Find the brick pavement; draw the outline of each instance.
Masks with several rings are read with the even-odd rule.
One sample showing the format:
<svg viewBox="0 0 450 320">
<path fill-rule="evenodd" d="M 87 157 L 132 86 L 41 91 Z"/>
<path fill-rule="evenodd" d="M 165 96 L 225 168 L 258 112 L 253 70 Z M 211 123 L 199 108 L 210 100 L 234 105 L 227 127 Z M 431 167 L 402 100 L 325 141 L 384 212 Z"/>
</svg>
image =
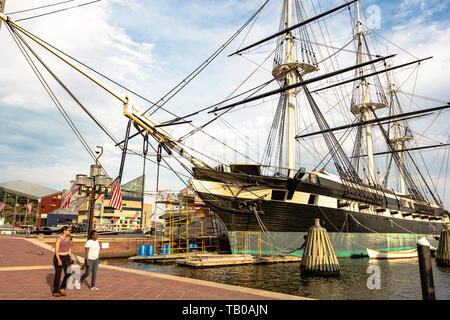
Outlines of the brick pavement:
<svg viewBox="0 0 450 320">
<path fill-rule="evenodd" d="M 81 286 L 81 290 L 66 290 L 67 297 L 53 297 L 51 294 L 54 271 L 52 263 L 53 255 L 52 247 L 43 243 L 36 239 L 30 239 L 18 236 L 0 236 L 0 300 L 303 300 L 307 298 L 290 295 L 199 280 L 155 273 L 100 264 L 96 284 L 101 289 L 97 291 L 90 291 L 86 280 Z"/>
</svg>

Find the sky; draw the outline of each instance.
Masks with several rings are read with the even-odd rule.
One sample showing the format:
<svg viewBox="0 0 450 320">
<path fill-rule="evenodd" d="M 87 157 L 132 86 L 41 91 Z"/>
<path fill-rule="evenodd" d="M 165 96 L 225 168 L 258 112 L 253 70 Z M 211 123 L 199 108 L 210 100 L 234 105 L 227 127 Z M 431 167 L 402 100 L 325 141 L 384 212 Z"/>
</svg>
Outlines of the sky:
<svg viewBox="0 0 450 320">
<path fill-rule="evenodd" d="M 216 51 L 265 2 L 260 0 L 166 0 L 104 0 L 89 5 L 17 22 L 17 24 L 94 69 L 155 103 Z M 59 190 L 67 188 L 77 174 L 88 174 L 93 160 L 79 142 L 35 76 L 3 23 L 0 32 L 0 155 L 0 182 L 20 179 Z M 363 19 L 377 39 L 389 45 L 389 53 L 397 53 L 395 64 L 432 56 L 415 74 L 411 68 L 397 75 L 405 91 L 437 99 L 433 103 L 428 100 L 406 101 L 407 111 L 441 105 L 442 101 L 449 101 L 450 84 L 447 80 L 450 69 L 450 1 L 422 0 L 384 1 L 366 0 L 361 3 L 365 13 Z M 226 57 L 244 43 L 249 44 L 277 31 L 281 0 L 271 0 L 250 30 L 248 29 L 184 89 L 164 106 L 174 114 L 183 115 L 208 106 L 228 97 L 242 80 L 254 71 L 259 56 L 257 52 L 247 57 Z M 225 148 L 210 137 L 195 135 L 186 141 L 196 149 L 227 162 L 244 162 L 246 155 L 253 159 L 260 158 L 267 133 L 256 128 L 269 126 L 277 101 L 267 97 L 265 110 L 255 104 L 240 111 L 231 112 L 224 117 L 225 122 L 217 121 L 204 130 L 239 152 Z M 36 51 L 80 100 L 113 134 L 119 141 L 124 138 L 127 119 L 122 114 L 122 103 L 41 48 L 32 43 Z M 97 144 L 105 148 L 100 160 L 110 177 L 116 177 L 119 171 L 121 151 L 66 94 L 54 81 L 49 82 L 77 127 L 93 150 Z M 448 111 L 434 121 L 432 129 L 427 129 L 433 117 L 421 122 L 417 131 L 426 133 L 434 139 L 422 138 L 423 143 L 445 142 L 449 133 Z M 182 174 L 180 179 L 169 170 L 162 168 L 160 172 L 159 189 L 177 191 L 184 187 L 189 175 L 175 160 L 167 158 L 170 164 Z M 331 33 L 337 48 L 351 33 L 348 16 L 342 13 L 329 20 Z M 446 167 L 436 161 L 446 149 L 423 154 L 440 191 L 450 183 L 441 176 Z M 143 161 L 138 155 L 127 155 L 122 182 L 126 182 L 143 174 Z M 48 0 L 7 0 L 5 14 L 55 3 Z M 130 103 L 143 110 L 149 108 L 149 103 L 94 73 L 94 78 L 99 79 L 120 96 L 130 95 Z M 87 2 L 78 0 L 63 5 L 10 15 L 14 21 Z M 310 16 L 340 5 L 344 1 L 330 0 L 318 2 L 305 1 Z M 156 164 L 147 160 L 145 190 L 152 193 L 156 187 Z M 259 69 L 250 83 L 249 88 L 267 80 L 268 71 Z M 142 137 L 136 137 L 130 141 L 130 149 L 142 150 Z M 175 136 L 183 135 L 192 129 L 188 124 L 173 129 Z M 192 121 L 198 125 L 213 117 L 205 113 Z M 161 121 L 172 118 L 167 113 L 158 112 L 153 116 Z M 450 189 L 443 199 L 446 207 L 450 207 Z M 388 49 L 379 43 L 374 43 L 383 55 Z M 342 66 L 351 65 L 355 60 L 343 59 Z M 310 166 L 309 159 L 304 158 L 305 164 Z M 265 63 L 270 69 L 271 59 Z M 437 171 L 442 174 L 437 181 Z"/>
</svg>

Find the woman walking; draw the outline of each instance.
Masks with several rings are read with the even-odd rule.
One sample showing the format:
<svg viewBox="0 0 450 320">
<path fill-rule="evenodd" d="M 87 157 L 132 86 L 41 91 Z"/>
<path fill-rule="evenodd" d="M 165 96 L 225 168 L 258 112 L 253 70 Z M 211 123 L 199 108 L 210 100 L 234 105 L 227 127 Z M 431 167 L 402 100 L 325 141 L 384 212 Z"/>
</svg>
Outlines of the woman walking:
<svg viewBox="0 0 450 320">
<path fill-rule="evenodd" d="M 53 296 L 58 297 L 62 296 L 66 296 L 65 290 L 68 278 L 72 275 L 67 272 L 68 267 L 73 263 L 74 259 L 71 250 L 71 241 L 70 234 L 71 230 L 67 225 L 61 229 L 62 231 L 62 236 L 57 239 L 55 245 L 55 254 L 53 260 L 55 271 L 54 281 L 53 288 Z M 62 283 L 60 282 L 61 274 L 64 269 L 64 277 Z"/>
<path fill-rule="evenodd" d="M 100 246 L 98 240 L 98 234 L 96 230 L 92 230 L 89 239 L 86 243 L 85 248 L 85 261 L 86 271 L 82 276 L 80 282 L 83 282 L 88 276 L 92 271 L 91 284 L 91 290 L 99 290 L 95 285 L 98 266 Z"/>
</svg>

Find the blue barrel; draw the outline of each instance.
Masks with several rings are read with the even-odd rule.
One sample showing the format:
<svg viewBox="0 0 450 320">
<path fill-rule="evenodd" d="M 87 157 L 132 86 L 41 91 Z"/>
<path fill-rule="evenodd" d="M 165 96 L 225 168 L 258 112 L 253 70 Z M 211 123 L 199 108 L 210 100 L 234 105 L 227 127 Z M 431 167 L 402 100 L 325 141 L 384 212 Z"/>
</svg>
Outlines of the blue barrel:
<svg viewBox="0 0 450 320">
<path fill-rule="evenodd" d="M 198 251 L 198 247 L 197 244 L 189 244 L 189 252 L 194 251 Z"/>
<path fill-rule="evenodd" d="M 161 250 L 161 254 L 167 254 L 171 253 L 171 246 L 169 245 L 162 245 Z"/>
<path fill-rule="evenodd" d="M 146 253 L 146 245 L 140 245 L 139 248 L 139 256 L 144 256 L 148 255 Z"/>
<path fill-rule="evenodd" d="M 149 256 L 153 256 L 154 254 L 154 245 L 147 245 L 146 248 L 147 246 L 146 250 L 147 248 L 147 255 Z"/>
</svg>

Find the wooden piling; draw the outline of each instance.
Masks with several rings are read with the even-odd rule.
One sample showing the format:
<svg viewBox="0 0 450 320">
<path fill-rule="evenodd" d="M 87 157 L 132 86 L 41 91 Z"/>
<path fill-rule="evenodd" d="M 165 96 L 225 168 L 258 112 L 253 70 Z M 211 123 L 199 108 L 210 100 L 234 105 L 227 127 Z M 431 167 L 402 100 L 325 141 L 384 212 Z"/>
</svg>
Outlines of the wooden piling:
<svg viewBox="0 0 450 320">
<path fill-rule="evenodd" d="M 300 266 L 300 268 L 302 275 L 315 275 L 334 276 L 339 275 L 340 270 L 338 261 L 328 236 L 326 230 L 320 226 L 319 219 L 315 219 L 315 225 L 309 229 L 305 249 Z"/>
<path fill-rule="evenodd" d="M 430 245 L 426 238 L 421 238 L 417 243 L 418 256 L 421 282 L 422 294 L 423 300 L 435 300 L 435 293 L 433 277 L 431 259 Z"/>
<path fill-rule="evenodd" d="M 442 267 L 450 267 L 450 224 L 446 224 L 443 230 L 441 231 L 440 236 L 438 248 L 436 254 L 436 265 Z"/>
</svg>

